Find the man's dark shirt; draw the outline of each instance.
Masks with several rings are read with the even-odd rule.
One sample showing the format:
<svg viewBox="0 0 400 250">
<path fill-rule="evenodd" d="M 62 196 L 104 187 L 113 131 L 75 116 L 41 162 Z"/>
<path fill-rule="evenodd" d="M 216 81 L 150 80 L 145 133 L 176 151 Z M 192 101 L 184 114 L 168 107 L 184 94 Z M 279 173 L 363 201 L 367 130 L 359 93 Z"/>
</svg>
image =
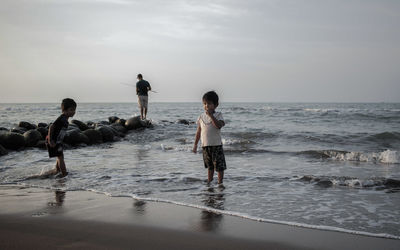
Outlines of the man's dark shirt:
<svg viewBox="0 0 400 250">
<path fill-rule="evenodd" d="M 136 87 L 138 91 L 137 94 L 140 96 L 148 96 L 148 88 L 150 88 L 150 83 L 145 80 L 141 80 L 136 83 Z"/>
</svg>

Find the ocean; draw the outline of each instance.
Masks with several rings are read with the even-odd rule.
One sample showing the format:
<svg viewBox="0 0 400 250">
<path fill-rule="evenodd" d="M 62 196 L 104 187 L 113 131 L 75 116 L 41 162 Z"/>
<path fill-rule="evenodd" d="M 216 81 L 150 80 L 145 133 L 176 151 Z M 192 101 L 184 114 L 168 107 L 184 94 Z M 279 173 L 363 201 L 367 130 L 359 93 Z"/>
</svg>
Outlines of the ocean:
<svg viewBox="0 0 400 250">
<path fill-rule="evenodd" d="M 18 151 L 10 151 L 8 155 L 0 157 L 0 185 L 11 184 L 67 191 L 84 190 L 117 197 L 124 196 L 146 201 L 166 202 L 205 209 L 222 214 L 229 214 L 263 222 L 270 222 L 305 227 L 400 239 L 400 103 L 221 103 L 217 110 L 222 112 L 226 123 L 222 130 L 223 143 L 227 165 L 223 187 L 217 184 L 215 179 L 209 186 L 206 182 L 207 173 L 204 167 L 201 153 L 192 153 L 197 117 L 203 111 L 201 102 L 195 103 L 149 103 L 149 117 L 153 124 L 153 128 L 131 131 L 122 139 L 111 143 L 67 149 L 64 153 L 69 174 L 66 178 L 32 179 L 27 178 L 55 167 L 55 159 L 49 159 L 47 151 L 34 148 Z M 60 113 L 59 104 L 0 104 L 0 127 L 11 128 L 20 121 L 51 123 Z M 116 116 L 126 119 L 138 113 L 137 103 L 78 103 L 77 112 L 73 119 L 97 122 Z M 189 121 L 189 125 L 180 123 L 180 118 Z"/>
</svg>

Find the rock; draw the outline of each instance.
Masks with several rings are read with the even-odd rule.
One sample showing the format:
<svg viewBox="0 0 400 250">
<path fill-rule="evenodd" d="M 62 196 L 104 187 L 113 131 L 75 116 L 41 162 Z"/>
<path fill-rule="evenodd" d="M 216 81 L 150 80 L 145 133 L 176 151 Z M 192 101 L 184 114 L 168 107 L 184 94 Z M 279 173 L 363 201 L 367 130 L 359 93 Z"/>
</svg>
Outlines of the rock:
<svg viewBox="0 0 400 250">
<path fill-rule="evenodd" d="M 183 124 L 188 125 L 191 123 L 187 120 L 183 119 L 181 119 L 177 120 L 178 125 L 179 124 Z"/>
<path fill-rule="evenodd" d="M 46 145 L 45 140 L 39 140 L 35 146 L 36 147 L 42 149 L 46 149 Z"/>
<path fill-rule="evenodd" d="M 125 127 L 126 120 L 124 119 L 117 119 L 119 120 L 115 121 L 115 124 L 119 124 Z"/>
<path fill-rule="evenodd" d="M 39 140 L 43 139 L 41 133 L 35 129 L 33 129 L 28 131 L 23 134 L 25 141 L 25 146 L 30 147 L 32 147 L 36 145 Z"/>
<path fill-rule="evenodd" d="M 64 138 L 64 142 L 70 145 L 76 145 L 81 143 L 90 144 L 90 141 L 88 137 L 79 130 L 69 130 L 71 131 L 67 131 L 67 133 Z"/>
<path fill-rule="evenodd" d="M 44 127 L 38 127 L 37 130 L 41 135 L 44 140 L 48 134 L 48 129 Z"/>
<path fill-rule="evenodd" d="M 97 124 L 93 123 L 95 122 L 89 121 L 86 123 L 89 129 L 95 129 L 95 125 Z"/>
<path fill-rule="evenodd" d="M 128 130 L 122 125 L 118 123 L 113 123 L 111 126 L 111 127 L 120 133 L 123 134 L 127 133 Z"/>
<path fill-rule="evenodd" d="M 142 127 L 148 128 L 152 128 L 153 126 L 150 120 L 141 120 L 141 123 Z"/>
<path fill-rule="evenodd" d="M 26 132 L 27 130 L 26 128 L 17 126 L 18 127 L 13 127 L 10 131 L 15 133 L 22 134 Z"/>
<path fill-rule="evenodd" d="M 35 129 L 37 128 L 36 125 L 34 125 L 28 122 L 22 121 L 20 121 L 18 126 L 21 127 L 25 128 L 27 130 Z"/>
<path fill-rule="evenodd" d="M 70 131 L 75 130 L 79 130 L 80 131 L 79 127 L 75 124 L 74 123 L 70 123 L 69 125 L 68 123 L 68 128 L 66 129 Z"/>
<path fill-rule="evenodd" d="M 315 185 L 326 188 L 333 186 L 333 185 L 332 181 L 331 181 L 327 179 L 323 179 L 319 181 L 315 184 Z"/>
<path fill-rule="evenodd" d="M 108 118 L 108 119 L 110 123 L 110 124 L 115 123 L 118 119 L 119 121 L 119 118 L 115 116 L 112 116 Z"/>
<path fill-rule="evenodd" d="M 25 146 L 25 141 L 24 136 L 18 133 L 10 132 L 2 133 L 4 132 L 0 133 L 0 144 L 7 149 L 17 150 Z"/>
<path fill-rule="evenodd" d="M 84 131 L 90 128 L 84 123 L 78 120 L 72 120 L 71 123 L 77 125 L 78 127 L 81 131 Z"/>
<path fill-rule="evenodd" d="M 111 124 L 107 121 L 101 121 L 97 124 L 104 125 L 109 125 Z"/>
<path fill-rule="evenodd" d="M 129 130 L 141 128 L 142 126 L 141 120 L 139 116 L 135 116 L 137 117 L 133 117 L 127 120 L 125 124 L 125 128 L 127 128 Z"/>
<path fill-rule="evenodd" d="M 40 128 L 44 128 L 48 127 L 48 124 L 44 123 L 38 123 L 37 127 Z"/>
<path fill-rule="evenodd" d="M 114 140 L 114 134 L 113 129 L 112 129 L 108 126 L 100 126 L 96 128 L 102 135 L 103 142 L 110 142 Z"/>
<path fill-rule="evenodd" d="M 8 152 L 1 144 L 0 146 L 0 156 L 2 156 L 8 154 Z"/>
<path fill-rule="evenodd" d="M 100 131 L 93 129 L 88 129 L 83 132 L 83 134 L 87 136 L 91 145 L 92 144 L 102 143 L 103 139 L 102 138 L 102 133 Z"/>
<path fill-rule="evenodd" d="M 8 131 L 8 129 L 3 127 L 0 127 L 0 131 Z"/>
</svg>

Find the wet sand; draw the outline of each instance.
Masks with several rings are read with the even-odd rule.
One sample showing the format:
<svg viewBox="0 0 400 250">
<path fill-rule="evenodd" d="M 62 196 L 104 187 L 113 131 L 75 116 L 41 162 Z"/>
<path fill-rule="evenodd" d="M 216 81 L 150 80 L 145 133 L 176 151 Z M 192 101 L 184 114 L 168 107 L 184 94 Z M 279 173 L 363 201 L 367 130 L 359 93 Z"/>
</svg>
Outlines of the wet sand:
<svg viewBox="0 0 400 250">
<path fill-rule="evenodd" d="M 34 188 L 26 188 L 15 186 L 0 186 L 0 249 L 158 249 L 314 249 L 400 249 L 400 240 L 363 236 L 351 234 L 252 221 L 247 219 L 208 212 L 203 210 L 158 202 L 145 202 L 125 197 L 108 197 L 104 195 L 83 191 L 71 191 L 65 192 Z"/>
</svg>

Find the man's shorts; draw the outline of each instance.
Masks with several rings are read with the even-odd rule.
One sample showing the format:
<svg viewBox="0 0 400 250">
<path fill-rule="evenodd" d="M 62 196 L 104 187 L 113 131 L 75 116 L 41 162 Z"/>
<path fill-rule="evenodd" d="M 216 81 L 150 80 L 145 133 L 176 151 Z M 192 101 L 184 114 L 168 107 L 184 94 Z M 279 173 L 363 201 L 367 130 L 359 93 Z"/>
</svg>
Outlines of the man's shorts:
<svg viewBox="0 0 400 250">
<path fill-rule="evenodd" d="M 218 172 L 223 171 L 226 169 L 226 164 L 223 150 L 222 145 L 218 145 L 220 146 L 208 146 L 202 147 L 203 151 L 203 156 L 204 164 L 205 168 L 218 171 Z"/>
<path fill-rule="evenodd" d="M 147 110 L 148 104 L 148 96 L 138 96 L 138 103 L 140 108 L 146 108 Z"/>
<path fill-rule="evenodd" d="M 46 143 L 46 145 L 49 155 L 50 158 L 54 157 L 63 156 L 63 148 L 62 144 L 56 144 L 56 146 L 54 147 L 50 147 L 50 145 Z"/>
</svg>

